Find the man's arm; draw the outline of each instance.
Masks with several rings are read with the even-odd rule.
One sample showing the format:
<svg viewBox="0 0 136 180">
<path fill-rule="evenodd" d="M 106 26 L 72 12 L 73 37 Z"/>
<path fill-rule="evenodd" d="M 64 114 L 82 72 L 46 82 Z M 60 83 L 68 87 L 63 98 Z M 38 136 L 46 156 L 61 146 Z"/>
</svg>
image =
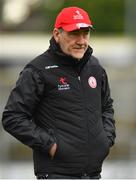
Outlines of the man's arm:
<svg viewBox="0 0 136 180">
<path fill-rule="evenodd" d="M 111 147 L 114 143 L 116 135 L 115 130 L 115 123 L 114 116 L 113 101 L 110 95 L 110 91 L 107 75 L 104 69 L 103 68 L 102 83 L 102 115 L 103 125 L 106 133 L 109 140 L 110 145 Z"/>
<path fill-rule="evenodd" d="M 4 129 L 20 141 L 26 145 L 34 149 L 39 149 L 44 151 L 45 152 L 49 152 L 49 151 L 55 142 L 54 138 L 44 129 L 43 129 L 35 124 L 33 120 L 33 115 L 39 102 L 44 90 L 44 84 L 40 76 L 36 71 L 31 68 L 26 68 L 21 74 L 17 82 L 15 87 L 12 91 L 9 97 L 7 104 L 3 113 L 2 121 Z"/>
</svg>

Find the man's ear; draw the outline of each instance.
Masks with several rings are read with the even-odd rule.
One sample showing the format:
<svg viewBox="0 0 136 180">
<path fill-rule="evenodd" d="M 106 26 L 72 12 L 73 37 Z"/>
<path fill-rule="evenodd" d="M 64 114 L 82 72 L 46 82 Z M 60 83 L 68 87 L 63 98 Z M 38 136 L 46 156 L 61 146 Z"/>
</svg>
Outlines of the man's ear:
<svg viewBox="0 0 136 180">
<path fill-rule="evenodd" d="M 53 36 L 56 42 L 58 43 L 59 39 L 60 32 L 59 31 L 57 28 L 54 28 L 53 32 Z"/>
</svg>

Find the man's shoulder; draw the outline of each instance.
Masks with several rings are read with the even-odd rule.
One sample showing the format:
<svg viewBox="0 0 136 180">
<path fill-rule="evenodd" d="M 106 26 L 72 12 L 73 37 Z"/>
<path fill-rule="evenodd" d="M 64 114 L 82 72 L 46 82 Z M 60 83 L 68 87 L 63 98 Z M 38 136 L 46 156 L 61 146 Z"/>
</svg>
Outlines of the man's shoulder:
<svg viewBox="0 0 136 180">
<path fill-rule="evenodd" d="M 39 70 L 42 70 L 52 62 L 52 57 L 50 52 L 49 51 L 48 49 L 47 51 L 46 51 L 43 53 L 36 57 L 26 65 L 26 67 L 30 67 L 35 68 Z"/>
<path fill-rule="evenodd" d="M 102 72 L 102 74 L 105 69 L 104 68 L 99 61 L 99 59 L 92 55 L 89 60 L 88 62 L 88 66 L 91 67 L 96 67 L 94 68 L 98 70 L 96 71 Z"/>
<path fill-rule="evenodd" d="M 48 63 L 50 59 L 50 58 L 48 50 L 46 51 L 33 59 L 33 60 L 28 63 L 34 66 L 37 67 L 41 66 L 42 68 L 43 65 Z"/>
<path fill-rule="evenodd" d="M 98 58 L 96 58 L 96 57 L 92 55 L 90 58 L 89 63 L 91 65 L 101 66 L 100 65 Z"/>
</svg>

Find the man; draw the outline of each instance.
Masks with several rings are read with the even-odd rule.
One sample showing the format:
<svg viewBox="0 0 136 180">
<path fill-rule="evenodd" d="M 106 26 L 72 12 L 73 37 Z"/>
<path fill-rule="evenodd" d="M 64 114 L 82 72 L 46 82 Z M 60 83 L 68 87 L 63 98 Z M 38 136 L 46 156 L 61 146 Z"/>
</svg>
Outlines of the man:
<svg viewBox="0 0 136 180">
<path fill-rule="evenodd" d="M 53 36 L 50 41 L 50 46 L 47 51 L 26 65 L 19 78 L 14 89 L 13 88 L 3 114 L 3 125 L 6 130 L 24 144 L 32 148 L 33 152 L 34 166 L 35 174 L 38 179 L 75 179 L 79 178 L 94 179 L 99 179 L 103 162 L 106 156 L 108 155 L 110 147 L 114 144 L 115 134 L 115 122 L 113 118 L 113 101 L 110 96 L 110 92 L 106 73 L 98 61 L 92 54 L 92 48 L 88 46 L 89 42 L 90 31 L 93 27 L 88 15 L 83 9 L 76 7 L 69 7 L 63 9 L 56 18 L 55 26 L 53 32 Z"/>
</svg>

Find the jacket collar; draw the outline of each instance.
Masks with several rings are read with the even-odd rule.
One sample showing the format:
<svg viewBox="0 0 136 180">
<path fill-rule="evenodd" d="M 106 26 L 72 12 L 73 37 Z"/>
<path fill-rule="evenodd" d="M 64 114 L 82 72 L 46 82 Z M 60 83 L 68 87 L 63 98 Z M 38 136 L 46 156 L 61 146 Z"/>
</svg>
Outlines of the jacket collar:
<svg viewBox="0 0 136 180">
<path fill-rule="evenodd" d="M 58 43 L 56 43 L 55 39 L 52 37 L 50 41 L 49 51 L 51 51 L 57 58 L 61 64 L 73 66 L 83 66 L 86 62 L 87 64 L 87 62 L 91 56 L 93 51 L 93 49 L 89 46 L 82 59 L 81 58 L 79 62 L 76 58 L 71 57 L 73 56 L 67 55 L 61 50 L 61 49 Z"/>
</svg>

